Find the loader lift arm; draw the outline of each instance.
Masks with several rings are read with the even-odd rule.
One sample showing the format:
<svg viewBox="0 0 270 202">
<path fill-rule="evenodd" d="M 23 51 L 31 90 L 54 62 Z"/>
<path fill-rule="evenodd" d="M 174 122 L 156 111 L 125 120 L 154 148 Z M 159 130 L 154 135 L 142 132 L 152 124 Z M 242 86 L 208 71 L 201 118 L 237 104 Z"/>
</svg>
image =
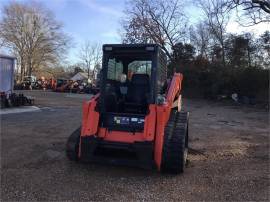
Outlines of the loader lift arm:
<svg viewBox="0 0 270 202">
<path fill-rule="evenodd" d="M 179 98 L 179 97 L 181 90 L 183 77 L 182 74 L 178 73 L 175 73 L 170 83 L 170 84 L 166 97 L 166 102 L 167 100 L 169 107 L 170 105 L 172 109 L 173 107 L 174 101 L 177 99 L 175 98 L 181 99 L 181 97 Z M 178 109 L 179 111 L 181 110 L 179 109 Z"/>
<path fill-rule="evenodd" d="M 181 96 L 179 96 L 181 91 L 181 85 L 183 78 L 182 74 L 178 73 L 175 73 L 169 84 L 166 96 L 166 100 L 165 101 L 162 105 L 158 105 L 157 108 L 157 124 L 156 128 L 155 149 L 155 161 L 157 165 L 159 170 L 161 170 L 162 162 L 163 149 L 164 141 L 166 133 L 166 126 L 172 123 L 169 122 L 175 120 L 170 120 L 170 118 L 176 110 L 174 110 L 175 106 L 174 107 L 174 103 L 176 100 L 178 104 L 177 107 L 177 111 L 181 111 Z"/>
</svg>

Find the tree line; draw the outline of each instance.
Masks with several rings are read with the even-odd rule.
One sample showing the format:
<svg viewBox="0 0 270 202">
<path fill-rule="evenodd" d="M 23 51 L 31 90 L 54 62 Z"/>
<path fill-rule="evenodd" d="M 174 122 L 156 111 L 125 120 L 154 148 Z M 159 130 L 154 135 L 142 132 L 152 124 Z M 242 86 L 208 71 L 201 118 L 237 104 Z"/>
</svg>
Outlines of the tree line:
<svg viewBox="0 0 270 202">
<path fill-rule="evenodd" d="M 178 0 L 133 0 L 127 2 L 125 18 L 122 22 L 123 31 L 122 35 L 124 43 L 158 43 L 167 55 L 169 62 L 168 75 L 170 76 L 174 72 L 184 72 L 184 81 L 186 92 L 190 92 L 194 88 L 194 94 L 200 93 L 206 97 L 216 97 L 220 95 L 229 95 L 235 93 L 242 95 L 253 97 L 260 97 L 262 93 L 264 98 L 268 99 L 270 61 L 270 32 L 266 31 L 259 36 L 248 32 L 240 34 L 232 34 L 228 28 L 229 24 L 233 21 L 237 22 L 241 26 L 249 27 L 260 23 L 270 27 L 270 5 L 269 1 L 259 0 L 233 1 L 235 0 L 199 0 L 193 1 L 194 12 L 202 13 L 199 21 L 194 24 L 190 22 L 186 12 L 186 7 L 185 2 Z"/>
</svg>

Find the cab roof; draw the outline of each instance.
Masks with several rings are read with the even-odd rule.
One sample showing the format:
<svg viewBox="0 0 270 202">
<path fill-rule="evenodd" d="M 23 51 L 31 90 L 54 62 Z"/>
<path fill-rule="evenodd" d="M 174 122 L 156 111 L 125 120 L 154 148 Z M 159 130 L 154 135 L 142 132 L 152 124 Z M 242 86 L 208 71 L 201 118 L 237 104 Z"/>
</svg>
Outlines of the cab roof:
<svg viewBox="0 0 270 202">
<path fill-rule="evenodd" d="M 156 48 L 161 48 L 160 45 L 156 44 L 104 44 L 103 46 L 103 50 L 107 50 L 104 48 L 112 48 L 112 50 L 119 49 L 117 50 L 122 49 L 142 49 L 140 50 L 145 49 L 145 51 L 147 47 L 153 47 L 155 51 L 156 50 L 158 49 Z"/>
</svg>

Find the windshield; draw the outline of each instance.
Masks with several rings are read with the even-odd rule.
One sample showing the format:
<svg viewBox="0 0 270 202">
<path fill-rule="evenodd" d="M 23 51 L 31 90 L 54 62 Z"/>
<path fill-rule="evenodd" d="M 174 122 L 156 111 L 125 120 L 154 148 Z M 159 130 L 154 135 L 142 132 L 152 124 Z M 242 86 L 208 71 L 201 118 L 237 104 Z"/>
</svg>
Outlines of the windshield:
<svg viewBox="0 0 270 202">
<path fill-rule="evenodd" d="M 116 81 L 120 81 L 121 77 L 121 75 L 125 74 L 126 75 L 128 80 L 130 81 L 132 77 L 133 74 L 148 74 L 150 78 L 151 77 L 152 61 L 150 60 L 138 60 L 140 59 L 131 60 L 127 61 L 123 59 L 110 58 L 108 61 L 107 79 Z"/>
<path fill-rule="evenodd" d="M 152 55 L 148 53 L 123 53 L 110 54 L 106 57 L 107 65 L 105 62 L 104 66 L 105 74 L 103 80 L 104 83 L 102 93 L 104 93 L 104 107 L 106 112 L 121 113 L 132 113 L 145 114 L 148 108 L 148 103 L 150 99 L 150 89 L 152 72 L 153 66 Z"/>
</svg>

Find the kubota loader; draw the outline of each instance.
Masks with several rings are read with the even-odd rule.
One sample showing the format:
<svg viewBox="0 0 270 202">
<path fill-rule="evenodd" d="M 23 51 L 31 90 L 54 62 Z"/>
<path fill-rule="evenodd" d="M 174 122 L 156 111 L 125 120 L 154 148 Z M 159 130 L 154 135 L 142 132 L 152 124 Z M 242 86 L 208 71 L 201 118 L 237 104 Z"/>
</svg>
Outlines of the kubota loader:
<svg viewBox="0 0 270 202">
<path fill-rule="evenodd" d="M 162 172 L 175 174 L 183 172 L 186 164 L 188 149 L 188 113 L 181 110 L 181 84 L 183 77 L 181 73 L 175 73 L 169 83 L 167 80 L 167 75 L 166 56 L 159 45 L 153 44 L 108 44 L 103 46 L 103 58 L 100 83 L 100 93 L 94 96 L 88 101 L 83 104 L 83 115 L 81 127 L 72 133 L 67 142 L 66 148 L 67 156 L 70 160 L 89 162 L 111 163 L 111 164 L 136 166 L 144 168 L 155 168 Z"/>
</svg>

